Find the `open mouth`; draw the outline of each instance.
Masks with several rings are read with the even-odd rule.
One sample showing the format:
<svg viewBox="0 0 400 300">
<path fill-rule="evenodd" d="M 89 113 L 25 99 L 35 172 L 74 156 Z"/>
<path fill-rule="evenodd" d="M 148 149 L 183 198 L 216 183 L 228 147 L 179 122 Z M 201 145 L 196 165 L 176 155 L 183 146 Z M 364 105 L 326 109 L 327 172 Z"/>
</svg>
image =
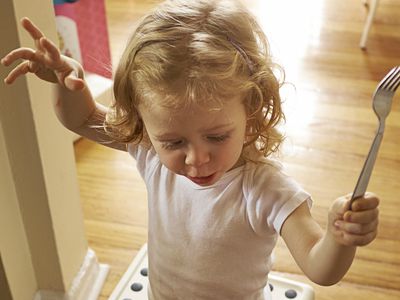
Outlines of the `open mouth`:
<svg viewBox="0 0 400 300">
<path fill-rule="evenodd" d="M 190 180 L 197 184 L 202 185 L 204 185 L 213 181 L 214 178 L 216 173 L 214 173 L 208 176 L 202 177 L 195 177 L 187 176 Z"/>
</svg>

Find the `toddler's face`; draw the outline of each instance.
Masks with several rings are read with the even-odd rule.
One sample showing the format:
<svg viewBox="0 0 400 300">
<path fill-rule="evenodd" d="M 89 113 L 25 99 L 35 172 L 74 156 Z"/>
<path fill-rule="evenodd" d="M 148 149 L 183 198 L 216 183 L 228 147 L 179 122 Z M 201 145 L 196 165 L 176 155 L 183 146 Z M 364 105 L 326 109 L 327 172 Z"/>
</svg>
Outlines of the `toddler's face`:
<svg viewBox="0 0 400 300">
<path fill-rule="evenodd" d="M 185 176 L 197 184 L 203 186 L 211 185 L 218 181 L 224 173 L 238 165 L 245 139 L 246 123 L 246 114 L 244 106 L 240 99 L 233 99 L 214 109 L 211 105 L 207 107 L 193 106 L 186 110 L 172 111 L 155 105 L 151 109 L 145 108 L 140 110 L 147 132 L 154 148 L 163 164 L 174 173 Z"/>
</svg>

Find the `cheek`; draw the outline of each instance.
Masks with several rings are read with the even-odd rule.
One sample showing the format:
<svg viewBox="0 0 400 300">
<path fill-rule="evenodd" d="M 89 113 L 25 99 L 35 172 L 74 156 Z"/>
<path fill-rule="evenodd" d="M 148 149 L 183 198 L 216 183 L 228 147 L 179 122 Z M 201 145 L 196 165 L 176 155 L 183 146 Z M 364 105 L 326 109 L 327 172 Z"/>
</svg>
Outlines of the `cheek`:
<svg viewBox="0 0 400 300">
<path fill-rule="evenodd" d="M 220 160 L 224 161 L 226 164 L 230 164 L 235 163 L 239 159 L 242 152 L 244 137 L 241 136 L 231 140 L 230 142 L 225 144 L 220 150 L 218 153 Z"/>
<path fill-rule="evenodd" d="M 172 171 L 177 173 L 181 171 L 183 162 L 184 160 L 182 156 L 179 152 L 175 151 L 167 151 L 163 149 L 157 149 L 155 148 L 156 151 L 162 164 Z"/>
</svg>

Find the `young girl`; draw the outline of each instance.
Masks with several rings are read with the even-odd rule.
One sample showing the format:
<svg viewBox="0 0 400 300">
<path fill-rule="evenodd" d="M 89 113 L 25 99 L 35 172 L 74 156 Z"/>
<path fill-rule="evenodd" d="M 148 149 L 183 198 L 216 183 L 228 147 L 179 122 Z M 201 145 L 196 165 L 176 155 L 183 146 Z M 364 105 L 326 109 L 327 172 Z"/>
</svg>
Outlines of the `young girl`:
<svg viewBox="0 0 400 300">
<path fill-rule="evenodd" d="M 237 1 L 171 0 L 162 4 L 142 20 L 129 42 L 116 71 L 114 87 L 115 101 L 110 109 L 94 102 L 85 81 L 83 69 L 76 61 L 61 55 L 59 51 L 32 22 L 25 18 L 21 23 L 35 41 L 36 49 L 20 48 L 12 51 L 1 60 L 6 67 L 18 59 L 25 59 L 4 79 L 9 85 L 18 77 L 31 71 L 45 81 L 57 83 L 58 95 L 54 105 L 57 116 L 68 129 L 107 146 L 128 152 L 136 159 L 138 169 L 147 186 L 149 209 L 148 240 L 150 299 L 269 299 L 268 289 L 264 289 L 271 266 L 271 253 L 280 234 L 283 238 L 299 266 L 312 281 L 322 285 L 333 285 L 343 277 L 352 263 L 357 246 L 367 245 L 376 238 L 378 221 L 378 198 L 369 193 L 351 203 L 349 195 L 336 199 L 329 211 L 327 228 L 323 231 L 310 215 L 311 196 L 286 174 L 279 163 L 267 157 L 279 148 L 282 138 L 276 128 L 283 117 L 279 89 L 281 84 L 275 76 L 279 68 L 272 62 L 265 36 L 256 21 Z"/>
</svg>

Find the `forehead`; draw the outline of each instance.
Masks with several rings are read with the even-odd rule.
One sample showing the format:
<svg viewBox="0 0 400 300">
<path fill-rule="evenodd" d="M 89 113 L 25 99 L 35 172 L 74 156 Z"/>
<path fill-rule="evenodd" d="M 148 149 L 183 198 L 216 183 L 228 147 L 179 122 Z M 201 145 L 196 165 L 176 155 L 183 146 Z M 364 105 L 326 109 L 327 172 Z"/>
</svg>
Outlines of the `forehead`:
<svg viewBox="0 0 400 300">
<path fill-rule="evenodd" d="M 231 99 L 231 100 L 218 103 L 210 103 L 207 105 L 192 104 L 188 107 L 173 109 L 163 107 L 159 105 L 154 105 L 150 108 L 143 107 L 140 111 L 146 128 L 150 133 L 158 135 L 174 132 L 183 132 L 189 130 L 196 130 L 201 131 L 214 129 L 216 130 L 225 127 L 238 125 L 245 122 L 245 111 L 244 106 L 239 99 Z"/>
</svg>

